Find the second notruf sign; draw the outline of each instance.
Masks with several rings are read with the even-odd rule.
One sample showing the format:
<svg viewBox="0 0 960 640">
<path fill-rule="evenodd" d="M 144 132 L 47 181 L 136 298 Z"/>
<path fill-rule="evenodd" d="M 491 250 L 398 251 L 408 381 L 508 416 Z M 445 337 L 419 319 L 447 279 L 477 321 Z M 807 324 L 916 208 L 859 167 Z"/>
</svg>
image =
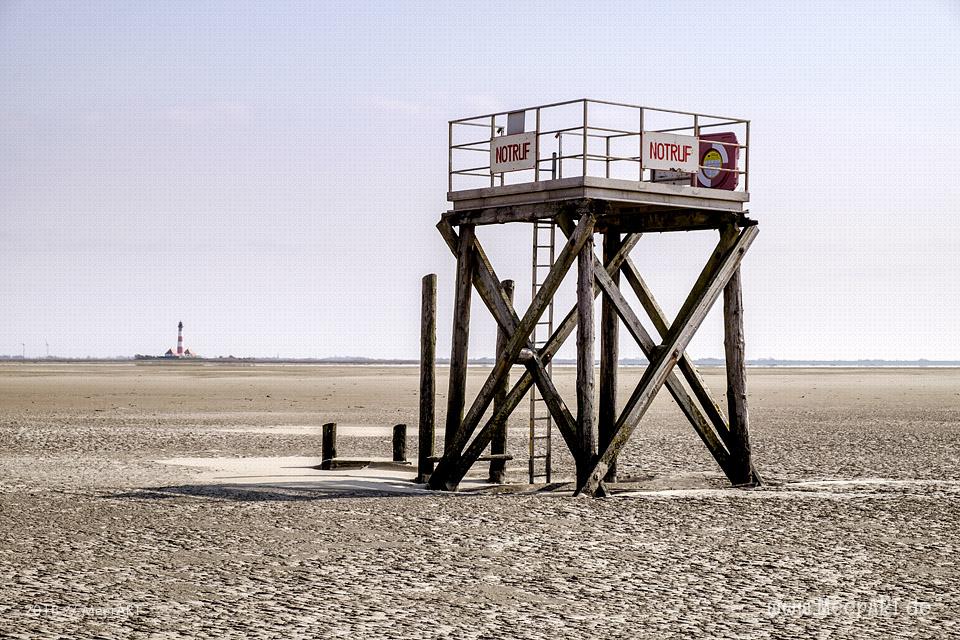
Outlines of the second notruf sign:
<svg viewBox="0 0 960 640">
<path fill-rule="evenodd" d="M 498 173 L 530 169 L 534 168 L 536 160 L 536 133 L 530 132 L 492 138 L 490 153 L 490 171 L 494 174 Z"/>
<path fill-rule="evenodd" d="M 681 171 L 689 173 L 696 173 L 698 169 L 698 143 L 696 137 L 653 132 L 643 132 L 641 146 L 641 160 L 643 169 L 655 169 Z"/>
</svg>

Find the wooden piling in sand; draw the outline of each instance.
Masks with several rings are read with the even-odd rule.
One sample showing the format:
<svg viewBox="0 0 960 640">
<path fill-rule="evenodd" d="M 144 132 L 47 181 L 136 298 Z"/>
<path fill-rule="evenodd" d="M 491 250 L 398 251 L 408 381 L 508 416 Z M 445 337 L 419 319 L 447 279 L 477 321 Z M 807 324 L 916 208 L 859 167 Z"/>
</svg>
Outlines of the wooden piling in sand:
<svg viewBox="0 0 960 640">
<path fill-rule="evenodd" d="M 616 429 L 617 411 L 617 381 L 619 350 L 619 319 L 615 306 L 608 296 L 604 296 L 602 302 L 600 332 L 600 363 L 598 409 L 598 450 L 602 452 L 611 441 Z M 603 265 L 609 264 L 621 247 L 621 235 L 618 229 L 609 229 L 603 235 L 602 247 L 603 257 Z M 605 482 L 617 482 L 617 464 L 614 458 L 605 477 Z M 618 287 L 620 283 L 620 271 L 618 270 L 611 275 L 611 282 Z"/>
<path fill-rule="evenodd" d="M 322 456 L 321 469 L 328 470 L 332 468 L 332 462 L 336 457 L 336 423 L 325 423 L 322 427 L 321 458 Z"/>
<path fill-rule="evenodd" d="M 454 445 L 461 430 L 464 414 L 468 360 L 469 331 L 474 268 L 474 257 L 473 244 L 475 237 L 474 225 L 461 225 L 455 293 L 455 307 L 452 334 L 446 421 L 444 435 L 444 453 L 456 448 Z"/>
<path fill-rule="evenodd" d="M 406 424 L 398 424 L 393 426 L 393 442 L 392 440 L 393 458 L 393 462 L 406 462 Z"/>
<path fill-rule="evenodd" d="M 758 483 L 752 470 L 751 447 L 749 439 L 749 422 L 746 393 L 746 370 L 743 316 L 742 289 L 739 266 L 733 273 L 725 286 L 723 295 L 724 339 L 727 385 L 728 415 L 729 422 L 732 481 L 738 485 L 750 485 Z M 738 229 L 732 225 L 728 225 L 721 229 L 721 242 L 726 246 L 732 246 L 738 234 Z"/>
<path fill-rule="evenodd" d="M 497 422 L 493 428 L 493 434 L 491 440 L 491 455 L 496 456 L 506 454 L 507 438 L 507 416 Z M 489 483 L 503 484 L 506 479 L 506 459 L 491 458 L 489 472 Z M 495 394 L 493 402 L 494 410 L 496 416 L 507 399 L 510 378 L 508 374 L 502 381 Z M 498 354 L 504 351 L 510 337 L 503 328 L 499 327 L 497 337 L 496 348 Z M 511 305 L 513 304 L 515 285 L 514 280 L 504 280 L 501 284 L 508 300 Z"/>
<path fill-rule="evenodd" d="M 594 417 L 594 387 L 595 383 L 594 366 L 594 243 L 592 233 L 578 254 L 577 289 L 577 335 L 576 339 L 577 353 L 577 437 L 581 455 L 577 462 L 578 486 L 581 486 L 592 466 L 597 453 L 597 438 Z"/>
<path fill-rule="evenodd" d="M 421 337 L 419 412 L 418 435 L 418 470 L 416 482 L 422 483 L 428 480 L 434 469 L 434 462 L 430 459 L 434 456 L 435 438 L 435 399 L 436 385 L 435 381 L 436 353 L 436 314 L 437 274 L 427 274 L 422 280 Z"/>
</svg>

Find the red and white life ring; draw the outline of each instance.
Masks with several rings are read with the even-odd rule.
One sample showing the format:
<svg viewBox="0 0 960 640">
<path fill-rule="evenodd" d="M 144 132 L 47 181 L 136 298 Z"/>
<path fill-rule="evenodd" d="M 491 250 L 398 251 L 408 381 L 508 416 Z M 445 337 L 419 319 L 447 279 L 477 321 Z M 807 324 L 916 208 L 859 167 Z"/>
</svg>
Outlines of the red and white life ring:
<svg viewBox="0 0 960 640">
<path fill-rule="evenodd" d="M 739 151 L 738 141 L 735 133 L 731 132 L 700 135 L 699 161 L 700 169 L 696 177 L 696 186 L 717 189 L 733 190 L 737 188 L 739 181 L 738 167 Z"/>
</svg>

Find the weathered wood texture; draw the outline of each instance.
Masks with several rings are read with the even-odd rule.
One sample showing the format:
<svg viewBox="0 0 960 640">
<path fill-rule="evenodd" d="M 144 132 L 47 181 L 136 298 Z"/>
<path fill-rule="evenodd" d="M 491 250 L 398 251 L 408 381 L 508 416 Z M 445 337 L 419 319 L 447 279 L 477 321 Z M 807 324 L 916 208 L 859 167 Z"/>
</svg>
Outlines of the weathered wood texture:
<svg viewBox="0 0 960 640">
<path fill-rule="evenodd" d="M 331 469 L 333 460 L 337 457 L 336 446 L 336 423 L 327 423 L 322 425 L 321 460 L 321 469 L 326 470 Z"/>
<path fill-rule="evenodd" d="M 666 386 L 693 427 L 724 472 L 729 476 L 729 456 L 726 448 L 717 436 L 693 399 L 673 372 L 667 376 Z M 596 268 L 597 289 L 604 293 L 605 299 L 611 303 L 630 334 L 641 348 L 645 356 L 652 362 L 655 356 L 658 345 L 644 328 L 620 291 L 613 282 L 610 269 L 602 269 Z M 570 221 L 564 216 L 557 220 L 561 229 L 567 235 L 572 229 Z M 640 234 L 629 234 L 624 244 L 635 242 Z M 623 258 L 624 267 L 631 262 L 628 256 Z M 600 447 L 601 452 L 606 448 Z"/>
<path fill-rule="evenodd" d="M 502 455 L 506 453 L 508 420 L 504 419 L 493 425 L 493 434 L 490 447 L 491 455 Z M 500 459 L 491 459 L 489 470 L 489 482 L 501 484 L 506 481 L 506 460 Z M 494 396 L 493 404 L 495 413 L 502 408 L 508 394 L 510 377 L 508 373 L 501 383 Z M 501 325 L 497 332 L 496 350 L 498 354 L 505 350 L 509 336 L 506 330 Z M 513 280 L 506 280 L 501 283 L 511 307 L 513 303 L 515 284 Z"/>
<path fill-rule="evenodd" d="M 718 436 L 723 441 L 724 453 L 735 446 L 730 433 L 725 413 L 714 398 L 691 358 L 685 352 L 679 360 L 677 365 L 694 395 L 703 407 L 703 412 Z M 669 325 L 665 315 L 640 274 L 639 270 L 629 257 L 623 264 L 622 271 L 653 323 L 660 336 L 666 336 L 669 330 Z M 732 467 L 723 463 L 715 452 L 714 456 L 733 484 L 737 484 L 735 479 L 737 475 Z M 712 439 L 712 435 L 697 428 L 698 433 L 710 449 L 714 450 L 708 439 Z M 758 484 L 761 480 L 755 466 L 751 465 L 751 472 Z M 668 378 L 668 387 L 677 398 Z M 696 429 L 698 424 L 692 421 Z"/>
<path fill-rule="evenodd" d="M 594 390 L 595 386 L 594 365 L 594 262 L 595 258 L 592 234 L 580 251 L 578 258 L 577 285 L 577 309 L 578 315 L 577 330 L 577 434 L 581 454 L 577 466 L 578 486 L 585 481 L 586 475 L 591 469 L 596 453 L 597 441 L 594 417 Z"/>
<path fill-rule="evenodd" d="M 714 265 L 708 278 L 692 290 L 670 330 L 668 336 L 645 372 L 636 390 L 626 404 L 617 423 L 617 430 L 609 446 L 600 455 L 597 462 L 582 486 L 578 486 L 577 493 L 584 492 L 593 495 L 603 495 L 602 482 L 610 463 L 618 454 L 628 440 L 640 419 L 652 402 L 658 390 L 664 383 L 692 337 L 736 269 L 756 235 L 756 227 L 748 227 L 742 232 L 734 245 Z"/>
<path fill-rule="evenodd" d="M 749 420 L 747 403 L 745 349 L 742 296 L 740 269 L 736 268 L 724 289 L 724 337 L 727 383 L 727 393 L 732 465 L 735 475 L 734 483 L 748 485 L 757 484 L 758 480 L 752 472 L 751 449 L 749 437 Z M 729 226 L 722 229 L 721 236 L 724 245 L 731 245 L 736 241 L 737 231 L 736 227 Z"/>
<path fill-rule="evenodd" d="M 460 460 L 456 461 L 447 481 L 447 489 L 453 490 L 488 444 L 492 433 L 492 424 L 510 415 L 516 408 L 534 383 L 533 368 L 529 368 L 512 388 L 502 408 L 485 425 L 470 444 Z M 575 431 L 575 420 L 563 405 L 552 381 L 547 375 L 537 383 L 558 426 L 559 430 L 576 462 L 581 454 Z M 574 306 L 563 319 L 546 343 L 539 351 L 536 359 L 543 364 L 550 361 L 577 326 L 577 306 Z M 621 249 L 606 268 L 608 274 L 618 270 L 639 238 L 636 234 L 626 238 Z M 572 223 L 569 228 L 571 236 L 574 229 Z M 554 401 L 561 410 L 557 412 Z"/>
<path fill-rule="evenodd" d="M 627 207 L 619 207 L 613 209 L 610 215 L 598 220 L 598 229 L 604 232 L 611 228 L 618 228 L 624 232 L 635 232 L 646 233 L 719 229 L 727 225 L 748 226 L 756 223 L 738 212 L 707 210 L 646 209 L 645 210 Z"/>
<path fill-rule="evenodd" d="M 615 427 L 617 405 L 617 382 L 619 351 L 619 320 L 616 309 L 609 296 L 603 296 L 601 307 L 599 392 L 598 403 L 598 448 L 602 451 L 609 443 Z M 620 232 L 616 229 L 609 229 L 603 235 L 602 251 L 604 264 L 607 264 L 620 248 Z M 617 478 L 616 458 L 614 459 L 605 477 L 606 482 L 615 482 Z M 614 285 L 619 287 L 620 271 L 611 276 Z"/>
<path fill-rule="evenodd" d="M 454 445 L 461 427 L 465 403 L 466 383 L 468 364 L 468 351 L 474 260 L 473 244 L 475 235 L 475 228 L 471 225 L 463 225 L 460 230 L 461 238 L 460 251 L 458 255 L 451 351 L 449 370 L 448 398 L 444 437 L 444 452 L 449 451 Z"/>
<path fill-rule="evenodd" d="M 447 448 L 430 481 L 430 488 L 453 490 L 488 443 L 491 434 L 487 434 L 485 441 L 475 438 L 470 450 L 461 455 L 492 400 L 493 393 L 501 378 L 505 376 L 522 349 L 529 345 L 529 336 L 535 324 L 540 318 L 583 245 L 592 234 L 596 215 L 587 209 L 581 217 L 580 223 L 568 242 L 560 252 L 554 265 L 524 316 L 512 334 L 504 351 L 499 355 L 496 363 L 463 421 L 453 446 Z M 466 239 L 461 235 L 461 249 Z M 482 445 L 479 451 L 474 450 L 476 445 Z M 506 407 L 511 401 L 509 393 Z"/>
<path fill-rule="evenodd" d="M 406 462 L 406 424 L 398 424 L 393 426 L 392 443 L 392 450 L 393 456 L 392 460 L 395 462 Z"/>
<path fill-rule="evenodd" d="M 513 335 L 520 321 L 498 280 L 479 242 L 474 245 L 476 261 L 474 284 L 481 298 L 506 335 Z M 558 429 L 572 451 L 577 451 L 575 436 L 575 421 L 554 387 L 546 371 L 546 361 L 542 361 L 537 356 L 532 343 L 528 340 L 526 347 L 522 348 L 516 360 L 528 368 L 531 378 L 538 386 L 549 410 L 557 423 Z M 459 252 L 460 239 L 450 224 L 443 220 L 436 226 L 455 255 Z M 478 437 L 471 445 L 465 457 L 471 458 L 474 452 L 482 450 L 479 443 L 488 441 Z M 571 331 L 575 325 L 570 324 Z"/>
<path fill-rule="evenodd" d="M 718 210 L 741 213 L 749 195 L 742 192 L 705 189 L 588 176 L 531 183 L 525 183 L 450 192 L 448 196 L 453 203 L 453 211 L 446 214 L 452 224 L 494 224 L 519 221 L 530 222 L 539 217 L 552 217 L 542 206 L 552 202 L 567 202 L 581 200 L 601 201 L 636 210 L 652 209 L 661 210 L 668 208 L 679 214 L 689 211 L 706 210 Z"/>
<path fill-rule="evenodd" d="M 434 465 L 430 459 L 434 454 L 435 438 L 436 348 L 437 278 L 436 274 L 428 274 L 422 278 L 421 329 L 420 375 L 418 441 L 418 470 L 416 482 L 421 483 L 426 482 L 433 470 Z"/>
</svg>

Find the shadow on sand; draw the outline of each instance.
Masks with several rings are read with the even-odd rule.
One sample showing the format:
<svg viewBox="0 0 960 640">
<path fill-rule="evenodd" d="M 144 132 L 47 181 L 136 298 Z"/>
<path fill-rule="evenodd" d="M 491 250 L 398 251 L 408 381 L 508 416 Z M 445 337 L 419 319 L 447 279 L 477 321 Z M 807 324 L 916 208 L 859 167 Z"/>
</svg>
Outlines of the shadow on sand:
<svg viewBox="0 0 960 640">
<path fill-rule="evenodd" d="M 121 493 L 111 494 L 110 498 L 137 499 L 168 499 L 186 496 L 191 497 L 244 502 L 289 501 L 302 501 L 351 498 L 433 496 L 440 494 L 424 490 L 392 491 L 379 488 L 371 488 L 368 483 L 343 481 L 332 483 L 325 483 L 316 487 L 244 484 L 197 484 L 138 489 Z"/>
</svg>

